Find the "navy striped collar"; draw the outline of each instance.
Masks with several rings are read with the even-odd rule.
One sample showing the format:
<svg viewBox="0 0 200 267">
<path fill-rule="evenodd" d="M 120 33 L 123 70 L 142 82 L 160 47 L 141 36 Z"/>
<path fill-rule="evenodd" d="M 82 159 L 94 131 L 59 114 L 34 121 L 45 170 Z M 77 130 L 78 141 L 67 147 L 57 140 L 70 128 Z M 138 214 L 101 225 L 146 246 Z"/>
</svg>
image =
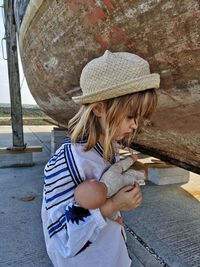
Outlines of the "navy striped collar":
<svg viewBox="0 0 200 267">
<path fill-rule="evenodd" d="M 98 143 L 92 148 L 103 158 L 103 153 L 104 151 L 102 145 L 101 146 L 100 142 L 96 142 Z M 72 138 L 68 137 L 64 139 L 62 143 L 63 144 L 71 144 L 71 139 Z M 83 137 L 85 138 L 76 142 L 79 144 L 86 144 L 88 139 L 87 137 Z M 115 156 L 114 156 L 111 162 L 112 164 L 116 162 L 116 160 Z"/>
<path fill-rule="evenodd" d="M 93 148 L 103 159 L 103 148 L 99 142 L 97 142 L 97 143 Z"/>
<path fill-rule="evenodd" d="M 97 142 L 97 143 L 93 148 L 102 158 L 103 156 L 103 148 L 99 142 Z M 84 138 L 76 142 L 79 144 L 83 144 L 87 143 L 88 137 L 86 136 L 84 136 Z M 72 138 L 69 137 L 65 138 L 62 142 L 62 144 L 71 144 L 71 139 Z"/>
</svg>

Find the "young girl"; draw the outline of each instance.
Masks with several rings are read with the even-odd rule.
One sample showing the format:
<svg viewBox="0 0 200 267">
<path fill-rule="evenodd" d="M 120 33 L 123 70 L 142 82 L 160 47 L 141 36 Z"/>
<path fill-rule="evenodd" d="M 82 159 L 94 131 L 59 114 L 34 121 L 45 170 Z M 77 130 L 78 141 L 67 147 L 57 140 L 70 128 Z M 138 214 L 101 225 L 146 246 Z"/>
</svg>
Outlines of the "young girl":
<svg viewBox="0 0 200 267">
<path fill-rule="evenodd" d="M 150 73 L 148 62 L 134 54 L 123 52 L 112 53 L 107 50 L 102 56 L 91 61 L 84 68 L 81 75 L 80 84 L 83 94 L 72 99 L 81 106 L 79 112 L 69 121 L 69 136 L 45 166 L 45 173 L 44 195 L 42 209 L 43 230 L 48 254 L 54 266 L 59 267 L 80 267 L 84 266 L 107 267 L 127 267 L 132 264 L 128 254 L 123 234 L 122 227 L 118 222 L 108 218 L 112 213 L 129 210 L 139 207 L 141 203 L 141 191 L 138 184 L 124 187 L 97 208 L 87 210 L 76 203 L 74 196 L 75 189 L 87 180 L 99 182 L 103 174 L 108 171 L 109 167 L 119 160 L 118 151 L 118 144 L 129 145 L 139 124 L 140 118 L 149 118 L 155 108 L 157 101 L 155 89 L 159 87 L 159 75 Z M 86 198 L 90 199 L 90 193 Z"/>
</svg>

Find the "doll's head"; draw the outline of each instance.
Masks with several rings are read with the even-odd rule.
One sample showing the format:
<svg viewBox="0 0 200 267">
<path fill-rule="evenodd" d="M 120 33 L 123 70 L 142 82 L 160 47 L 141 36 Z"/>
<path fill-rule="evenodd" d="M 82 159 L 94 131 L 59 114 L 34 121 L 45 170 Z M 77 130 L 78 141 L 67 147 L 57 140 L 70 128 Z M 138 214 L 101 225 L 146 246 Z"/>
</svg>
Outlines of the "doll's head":
<svg viewBox="0 0 200 267">
<path fill-rule="evenodd" d="M 80 185 L 76 187 L 74 195 L 76 202 L 82 207 L 86 209 L 95 209 L 100 207 L 106 202 L 107 196 L 107 188 L 105 184 L 95 180 L 96 179 L 88 179 L 80 184 Z"/>
</svg>

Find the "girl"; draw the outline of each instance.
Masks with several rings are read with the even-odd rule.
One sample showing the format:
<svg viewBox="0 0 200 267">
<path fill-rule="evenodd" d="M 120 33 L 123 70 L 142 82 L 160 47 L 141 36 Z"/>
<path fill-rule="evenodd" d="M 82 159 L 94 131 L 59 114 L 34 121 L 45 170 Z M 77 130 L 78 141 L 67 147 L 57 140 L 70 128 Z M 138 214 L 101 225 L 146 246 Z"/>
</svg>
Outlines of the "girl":
<svg viewBox="0 0 200 267">
<path fill-rule="evenodd" d="M 83 69 L 80 80 L 80 84 L 83 94 L 73 98 L 75 102 L 82 105 L 79 111 L 69 122 L 69 136 L 46 165 L 44 170 L 45 178 L 42 212 L 43 227 L 46 245 L 48 254 L 54 266 L 59 267 L 80 267 L 84 266 L 107 267 L 127 267 L 131 265 L 126 246 L 121 225 L 117 222 L 108 218 L 112 213 L 129 210 L 139 207 L 141 203 L 141 191 L 138 184 L 124 187 L 113 196 L 105 201 L 103 205 L 100 204 L 98 208 L 88 209 L 82 207 L 76 203 L 74 196 L 75 189 L 85 181 L 94 180 L 98 182 L 109 167 L 119 160 L 118 151 L 118 144 L 129 145 L 137 129 L 141 117 L 149 118 L 155 108 L 157 101 L 155 89 L 159 87 L 159 75 L 150 73 L 148 62 L 134 54 L 123 52 L 112 53 L 107 50 L 102 56 L 91 61 Z M 90 199 L 89 193 L 86 198 Z"/>
</svg>

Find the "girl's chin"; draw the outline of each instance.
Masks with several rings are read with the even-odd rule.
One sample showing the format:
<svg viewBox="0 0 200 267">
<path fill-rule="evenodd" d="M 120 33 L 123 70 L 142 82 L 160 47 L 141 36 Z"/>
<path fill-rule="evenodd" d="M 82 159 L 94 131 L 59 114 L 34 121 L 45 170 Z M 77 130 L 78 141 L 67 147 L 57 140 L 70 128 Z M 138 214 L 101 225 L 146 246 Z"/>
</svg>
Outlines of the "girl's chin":
<svg viewBox="0 0 200 267">
<path fill-rule="evenodd" d="M 123 140 L 122 139 L 130 137 L 131 133 L 125 133 L 121 135 L 114 138 L 114 140 L 119 141 Z"/>
<path fill-rule="evenodd" d="M 121 141 L 122 139 L 127 138 L 130 136 L 130 133 L 126 133 L 122 135 L 117 137 L 115 140 L 117 141 Z"/>
<path fill-rule="evenodd" d="M 116 137 L 116 139 L 114 140 L 118 141 L 122 140 L 125 136 L 126 135 L 121 135 L 123 136 Z"/>
</svg>

